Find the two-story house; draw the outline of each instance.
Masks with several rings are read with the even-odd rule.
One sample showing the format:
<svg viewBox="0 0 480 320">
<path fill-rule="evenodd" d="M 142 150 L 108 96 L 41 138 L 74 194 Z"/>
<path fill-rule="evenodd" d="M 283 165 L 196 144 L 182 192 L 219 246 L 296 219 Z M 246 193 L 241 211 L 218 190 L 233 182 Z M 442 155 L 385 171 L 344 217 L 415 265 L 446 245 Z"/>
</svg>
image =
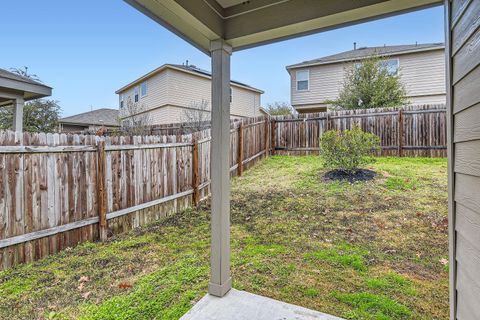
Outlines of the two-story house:
<svg viewBox="0 0 480 320">
<path fill-rule="evenodd" d="M 186 110 L 199 109 L 210 114 L 211 106 L 211 74 L 207 71 L 203 70 L 192 65 L 165 64 L 137 79 L 116 91 L 119 96 L 120 117 L 124 119 L 131 115 L 131 108 L 126 112 L 127 104 L 136 104 L 138 112 L 148 113 L 150 124 L 156 124 L 176 123 L 186 121 Z M 237 81 L 231 81 L 231 118 L 255 117 L 263 114 L 260 108 L 262 90 L 258 89 Z M 200 108 L 202 105 L 207 107 Z"/>
<path fill-rule="evenodd" d="M 374 55 L 384 57 L 383 63 L 392 72 L 399 72 L 401 82 L 405 87 L 409 104 L 437 104 L 446 102 L 445 61 L 444 43 L 434 43 L 432 44 L 419 44 L 360 48 L 292 65 L 286 67 L 291 79 L 291 104 L 299 113 L 318 112 L 325 111 L 328 106 L 328 101 L 336 100 L 343 87 L 346 71 L 354 64 L 366 58 Z"/>
</svg>

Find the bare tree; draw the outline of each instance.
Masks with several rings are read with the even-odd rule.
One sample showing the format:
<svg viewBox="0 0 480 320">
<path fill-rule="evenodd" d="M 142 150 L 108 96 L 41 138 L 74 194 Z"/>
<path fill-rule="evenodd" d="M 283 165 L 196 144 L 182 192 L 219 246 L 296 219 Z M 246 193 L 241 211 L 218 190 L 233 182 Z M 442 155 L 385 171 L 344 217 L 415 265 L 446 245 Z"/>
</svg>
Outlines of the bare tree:
<svg viewBox="0 0 480 320">
<path fill-rule="evenodd" d="M 129 135 L 143 135 L 150 134 L 151 118 L 149 113 L 145 107 L 137 102 L 132 101 L 131 97 L 128 97 L 125 106 L 120 110 L 121 124 L 121 128 L 123 132 Z"/>
<path fill-rule="evenodd" d="M 280 115 L 290 115 L 295 114 L 295 110 L 294 109 L 291 105 L 286 102 L 277 101 L 272 103 L 268 103 L 265 108 L 268 113 L 273 116 Z"/>
<path fill-rule="evenodd" d="M 211 113 L 209 109 L 209 102 L 203 98 L 201 101 L 196 101 L 191 103 L 188 109 L 185 109 L 181 120 L 185 123 L 183 126 L 185 133 L 191 133 L 200 131 L 206 129 L 210 127 Z"/>
<path fill-rule="evenodd" d="M 11 72 L 16 74 L 30 79 L 38 82 L 42 82 L 39 77 L 35 74 L 33 74 L 29 73 L 27 65 L 22 68 L 10 68 L 10 70 Z"/>
</svg>

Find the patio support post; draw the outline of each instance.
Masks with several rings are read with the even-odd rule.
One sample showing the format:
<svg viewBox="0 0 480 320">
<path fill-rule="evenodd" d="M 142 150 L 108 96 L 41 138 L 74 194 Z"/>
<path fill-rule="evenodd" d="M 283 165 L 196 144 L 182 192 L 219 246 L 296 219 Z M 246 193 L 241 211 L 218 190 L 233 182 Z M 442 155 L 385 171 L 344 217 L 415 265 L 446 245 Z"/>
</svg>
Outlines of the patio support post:
<svg viewBox="0 0 480 320">
<path fill-rule="evenodd" d="M 24 98 L 22 97 L 17 97 L 13 102 L 14 111 L 13 124 L 13 131 L 20 132 L 24 131 L 23 130 L 23 118 L 24 102 Z"/>
<path fill-rule="evenodd" d="M 212 94 L 211 133 L 212 137 L 211 146 L 211 257 L 211 277 L 209 285 L 209 294 L 220 297 L 224 296 L 231 288 L 230 261 L 230 167 L 229 160 L 230 138 L 230 57 L 233 49 L 221 39 L 211 41 L 212 81 Z"/>
</svg>

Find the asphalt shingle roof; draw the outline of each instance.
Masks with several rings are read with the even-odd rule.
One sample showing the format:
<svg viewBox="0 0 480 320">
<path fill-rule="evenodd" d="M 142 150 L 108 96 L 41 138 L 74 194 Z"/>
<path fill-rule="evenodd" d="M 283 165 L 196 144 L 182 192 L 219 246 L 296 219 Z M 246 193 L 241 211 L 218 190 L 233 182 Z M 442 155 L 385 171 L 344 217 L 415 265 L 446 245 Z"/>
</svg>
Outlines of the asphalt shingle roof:
<svg viewBox="0 0 480 320">
<path fill-rule="evenodd" d="M 119 126 L 119 110 L 106 108 L 99 109 L 75 115 L 68 117 L 62 118 L 58 121 L 61 123 L 77 124 L 96 125 L 115 126 Z"/>
<path fill-rule="evenodd" d="M 197 67 L 193 65 L 169 64 L 164 64 L 158 68 L 146 74 L 130 83 L 119 89 L 115 92 L 118 94 L 145 80 L 166 69 L 167 68 L 176 69 L 181 71 L 184 70 L 191 73 L 196 73 L 203 76 L 211 77 L 211 72 Z M 256 88 L 241 82 L 235 80 L 231 80 L 231 83 L 244 87 L 253 91 L 259 92 L 263 94 L 264 92 L 263 90 Z"/>
<path fill-rule="evenodd" d="M 204 75 L 211 77 L 211 73 L 209 71 L 199 68 L 194 65 L 187 65 L 173 64 L 169 64 L 169 65 L 189 71 L 191 71 Z M 231 79 L 231 83 L 235 83 L 252 89 L 258 90 L 260 90 L 244 83 L 234 80 Z"/>
<path fill-rule="evenodd" d="M 386 56 L 421 51 L 425 51 L 445 48 L 443 43 L 429 43 L 427 44 L 397 45 L 391 46 L 367 47 L 360 48 L 353 50 L 347 51 L 332 55 L 319 58 L 288 66 L 287 69 L 300 67 L 309 65 L 334 63 L 346 61 L 352 61 L 368 57 L 374 55 Z"/>
</svg>

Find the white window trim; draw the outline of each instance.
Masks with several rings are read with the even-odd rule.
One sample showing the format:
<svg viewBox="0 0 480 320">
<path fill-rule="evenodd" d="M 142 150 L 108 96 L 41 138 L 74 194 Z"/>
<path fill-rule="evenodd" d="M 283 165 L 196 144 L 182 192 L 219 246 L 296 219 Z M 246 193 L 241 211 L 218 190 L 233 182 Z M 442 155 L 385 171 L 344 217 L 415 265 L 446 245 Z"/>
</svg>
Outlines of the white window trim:
<svg viewBox="0 0 480 320">
<path fill-rule="evenodd" d="M 296 71 L 295 84 L 295 88 L 297 92 L 302 92 L 309 91 L 310 89 L 310 70 L 308 69 L 304 69 L 302 70 L 298 70 Z M 298 77 L 298 73 L 300 72 L 307 72 L 308 76 L 307 77 L 307 89 L 298 89 L 298 81 L 299 83 Z M 304 80 L 299 80 L 302 81 L 306 81 Z"/>
<path fill-rule="evenodd" d="M 383 60 L 387 61 L 392 60 L 396 60 L 397 62 L 397 69 L 395 74 L 398 75 L 400 70 L 400 59 L 398 58 L 390 58 L 386 59 Z"/>
<path fill-rule="evenodd" d="M 386 61 L 393 60 L 397 61 L 397 70 L 396 74 L 398 74 L 400 70 L 400 59 L 398 58 L 389 58 L 385 59 L 381 59 L 380 61 Z M 363 62 L 355 62 L 354 64 L 354 68 L 356 68 Z"/>
<path fill-rule="evenodd" d="M 140 98 L 140 86 L 136 86 L 134 89 L 133 94 L 133 99 L 134 103 L 135 103 L 139 102 Z M 136 97 L 136 96 L 138 96 L 137 100 Z"/>
<path fill-rule="evenodd" d="M 140 88 L 140 97 L 142 98 L 148 96 L 148 83 L 149 82 L 145 81 L 141 83 Z M 143 96 L 142 90 L 142 86 L 145 85 L 146 87 L 146 92 Z"/>
</svg>

